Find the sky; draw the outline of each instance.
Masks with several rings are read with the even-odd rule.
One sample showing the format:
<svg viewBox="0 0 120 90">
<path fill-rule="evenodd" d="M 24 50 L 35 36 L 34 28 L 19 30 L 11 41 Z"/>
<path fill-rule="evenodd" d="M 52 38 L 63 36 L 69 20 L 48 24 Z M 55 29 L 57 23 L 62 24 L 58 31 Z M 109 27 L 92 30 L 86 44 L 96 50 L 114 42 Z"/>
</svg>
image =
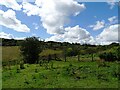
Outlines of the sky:
<svg viewBox="0 0 120 90">
<path fill-rule="evenodd" d="M 79 0 L 32 0 L 35 2 L 30 2 L 26 0 L 20 1 L 22 2 L 18 2 L 15 0 L 0 0 L 0 38 L 4 38 L 11 39 L 11 38 L 16 39 L 23 39 L 27 37 L 35 36 L 38 37 L 43 40 L 48 41 L 64 42 L 85 44 L 99 45 L 103 45 L 110 44 L 114 42 L 118 42 L 120 39 L 120 37 L 118 37 L 120 30 L 118 29 L 119 25 L 118 16 L 118 8 L 120 8 L 120 5 L 116 2 L 114 2 L 111 0 L 112 2 L 79 2 Z"/>
</svg>

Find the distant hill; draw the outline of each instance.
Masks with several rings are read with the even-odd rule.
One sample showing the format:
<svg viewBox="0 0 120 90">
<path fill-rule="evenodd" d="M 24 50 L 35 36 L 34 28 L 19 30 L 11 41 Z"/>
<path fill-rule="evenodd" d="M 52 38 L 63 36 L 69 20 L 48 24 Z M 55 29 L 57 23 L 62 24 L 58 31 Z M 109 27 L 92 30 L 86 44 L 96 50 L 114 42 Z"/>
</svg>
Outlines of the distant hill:
<svg viewBox="0 0 120 90">
<path fill-rule="evenodd" d="M 49 42 L 41 41 L 40 40 L 40 45 L 44 48 L 42 49 L 47 49 L 45 48 L 50 49 L 62 49 L 66 47 L 69 48 L 69 47 L 72 48 L 80 48 L 85 49 L 89 47 L 94 47 L 99 50 L 101 51 L 102 50 L 113 48 L 115 45 L 115 47 L 120 45 L 118 44 L 120 43 L 113 43 L 109 45 L 95 45 L 85 44 L 81 45 L 80 43 L 75 43 L 61 42 L 47 41 Z M 10 39 L 0 38 L 0 46 L 20 46 L 22 41 L 24 40 L 20 40 Z"/>
</svg>

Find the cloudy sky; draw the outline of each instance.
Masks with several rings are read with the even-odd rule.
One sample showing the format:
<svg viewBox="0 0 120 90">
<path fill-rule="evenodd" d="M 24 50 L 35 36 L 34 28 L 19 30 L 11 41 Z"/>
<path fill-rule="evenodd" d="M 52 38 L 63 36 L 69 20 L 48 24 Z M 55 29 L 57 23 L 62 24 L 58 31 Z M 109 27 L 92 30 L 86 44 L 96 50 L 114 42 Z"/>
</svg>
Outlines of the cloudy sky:
<svg viewBox="0 0 120 90">
<path fill-rule="evenodd" d="M 58 41 L 62 42 L 79 43 L 84 44 L 82 43 L 97 44 L 109 44 L 113 42 L 118 42 L 119 39 L 120 41 L 120 36 L 118 39 L 118 35 L 120 31 L 120 30 L 118 30 L 119 23 L 118 22 L 118 7 L 120 8 L 118 3 L 116 2 L 77 2 L 80 0 L 32 0 L 35 2 L 29 2 L 26 0 L 21 1 L 23 2 L 18 2 L 14 0 L 0 0 L 0 28 L 1 26 L 0 37 L 3 38 L 8 38 L 21 39 L 32 36 L 40 37 L 40 38 L 45 40 L 46 41 Z"/>
</svg>

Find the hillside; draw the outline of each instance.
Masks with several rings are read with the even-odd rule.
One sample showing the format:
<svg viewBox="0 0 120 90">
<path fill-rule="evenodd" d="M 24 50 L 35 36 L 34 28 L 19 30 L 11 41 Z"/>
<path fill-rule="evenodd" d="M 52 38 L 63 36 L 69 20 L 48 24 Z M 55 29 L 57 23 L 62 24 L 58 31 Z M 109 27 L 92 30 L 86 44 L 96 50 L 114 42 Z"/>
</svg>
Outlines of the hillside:
<svg viewBox="0 0 120 90">
<path fill-rule="evenodd" d="M 0 47 L 2 47 L 2 68 L 3 72 L 2 73 L 2 87 L 5 88 L 118 88 L 119 76 L 120 74 L 118 68 L 119 64 L 119 60 L 115 60 L 112 62 L 104 61 L 100 59 L 99 54 L 104 52 L 108 53 L 110 52 L 115 53 L 117 52 L 119 47 L 120 47 L 119 44 L 115 43 L 108 45 L 103 46 L 99 45 L 98 46 L 94 45 L 89 45 L 85 44 L 85 45 L 76 44 L 72 43 L 73 44 L 68 43 L 52 42 L 48 42 L 40 41 L 39 45 L 42 47 L 42 51 L 43 52 L 39 53 L 39 61 L 38 63 L 30 64 L 25 64 L 21 63 L 22 59 L 20 48 L 20 41 L 8 40 L 10 41 L 4 40 L 4 45 Z"/>
</svg>

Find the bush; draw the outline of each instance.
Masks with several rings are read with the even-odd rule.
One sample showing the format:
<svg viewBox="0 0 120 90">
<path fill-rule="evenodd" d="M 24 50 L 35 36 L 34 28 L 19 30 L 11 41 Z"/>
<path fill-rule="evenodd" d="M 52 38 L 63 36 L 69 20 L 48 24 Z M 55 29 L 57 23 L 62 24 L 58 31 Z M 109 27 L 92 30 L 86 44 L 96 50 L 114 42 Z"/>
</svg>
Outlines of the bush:
<svg viewBox="0 0 120 90">
<path fill-rule="evenodd" d="M 115 53 L 109 52 L 106 53 L 106 52 L 99 54 L 99 58 L 104 60 L 107 61 L 116 61 L 117 59 L 117 57 Z"/>
<path fill-rule="evenodd" d="M 27 38 L 22 42 L 20 50 L 21 50 L 21 53 L 23 57 L 24 61 L 24 63 L 35 64 L 33 63 L 38 62 L 39 58 L 39 53 L 43 50 L 41 50 L 38 38 L 34 37 L 29 37 L 31 38 Z"/>
<path fill-rule="evenodd" d="M 78 51 L 73 48 L 67 48 L 66 53 L 67 56 L 74 56 L 78 55 Z"/>
</svg>

